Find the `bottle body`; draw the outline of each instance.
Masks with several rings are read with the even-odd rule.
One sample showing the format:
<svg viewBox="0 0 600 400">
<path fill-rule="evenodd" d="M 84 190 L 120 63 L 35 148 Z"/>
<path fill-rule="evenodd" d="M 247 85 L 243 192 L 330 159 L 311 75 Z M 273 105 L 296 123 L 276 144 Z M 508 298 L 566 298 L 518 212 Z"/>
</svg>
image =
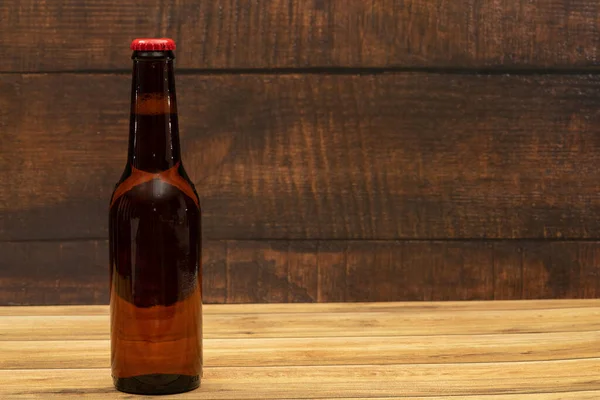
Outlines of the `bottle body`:
<svg viewBox="0 0 600 400">
<path fill-rule="evenodd" d="M 201 214 L 197 194 L 183 167 L 179 155 L 179 142 L 171 57 L 166 54 L 134 54 L 134 76 L 129 154 L 125 171 L 112 196 L 109 213 L 111 340 L 111 364 L 113 378 L 116 388 L 122 391 L 141 394 L 162 394 L 183 392 L 199 387 L 202 371 L 201 236 Z"/>
</svg>

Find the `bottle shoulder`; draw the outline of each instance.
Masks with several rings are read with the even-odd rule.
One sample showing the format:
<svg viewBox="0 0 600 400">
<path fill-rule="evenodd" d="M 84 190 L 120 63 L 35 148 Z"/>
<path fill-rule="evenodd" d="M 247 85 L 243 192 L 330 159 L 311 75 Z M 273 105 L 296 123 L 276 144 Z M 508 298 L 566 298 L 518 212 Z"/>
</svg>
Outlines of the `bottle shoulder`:
<svg viewBox="0 0 600 400">
<path fill-rule="evenodd" d="M 111 199 L 110 206 L 113 207 L 121 197 L 125 196 L 131 201 L 141 201 L 155 203 L 157 204 L 167 202 L 175 198 L 179 198 L 184 197 L 189 200 L 184 203 L 192 202 L 199 210 L 200 207 L 198 195 L 193 184 L 187 175 L 182 165 L 179 163 L 166 171 L 156 172 L 150 172 L 139 170 L 131 166 L 127 167 L 123 175 L 117 184 L 113 192 Z"/>
</svg>

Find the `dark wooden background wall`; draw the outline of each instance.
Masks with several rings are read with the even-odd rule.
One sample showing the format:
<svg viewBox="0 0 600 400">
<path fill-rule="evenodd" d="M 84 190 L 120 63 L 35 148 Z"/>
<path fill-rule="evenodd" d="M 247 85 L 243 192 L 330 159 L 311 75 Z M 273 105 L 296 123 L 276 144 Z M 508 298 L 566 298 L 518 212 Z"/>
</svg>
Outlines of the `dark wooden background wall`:
<svg viewBox="0 0 600 400">
<path fill-rule="evenodd" d="M 0 11 L 0 304 L 107 303 L 107 210 L 109 195 L 125 164 L 130 82 L 130 39 L 142 36 L 171 36 L 177 41 L 178 93 L 185 164 L 204 202 L 204 297 L 206 302 L 278 302 L 498 299 L 597 297 L 600 293 L 600 78 L 599 74 L 600 4 L 597 0 L 255 0 L 170 1 L 152 0 L 1 0 Z"/>
</svg>

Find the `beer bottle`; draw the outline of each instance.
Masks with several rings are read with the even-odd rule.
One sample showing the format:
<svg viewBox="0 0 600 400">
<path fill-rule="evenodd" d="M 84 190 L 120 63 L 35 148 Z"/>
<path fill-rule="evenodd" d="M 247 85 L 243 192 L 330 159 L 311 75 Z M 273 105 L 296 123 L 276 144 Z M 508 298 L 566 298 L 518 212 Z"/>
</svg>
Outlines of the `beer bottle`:
<svg viewBox="0 0 600 400">
<path fill-rule="evenodd" d="M 132 42 L 133 76 L 128 157 L 125 169 L 111 196 L 109 215 L 111 346 L 111 367 L 114 385 L 120 391 L 139 394 L 164 394 L 188 391 L 198 387 L 202 373 L 202 323 L 200 245 L 200 210 L 198 196 L 184 169 L 181 158 L 174 76 L 174 55 L 175 43 L 169 39 L 137 39 Z"/>
</svg>

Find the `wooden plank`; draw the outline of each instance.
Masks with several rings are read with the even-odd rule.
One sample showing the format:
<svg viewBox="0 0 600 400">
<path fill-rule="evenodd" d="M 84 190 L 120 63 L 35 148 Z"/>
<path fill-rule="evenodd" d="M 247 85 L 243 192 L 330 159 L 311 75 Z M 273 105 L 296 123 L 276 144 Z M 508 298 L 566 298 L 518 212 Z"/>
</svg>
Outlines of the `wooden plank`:
<svg viewBox="0 0 600 400">
<path fill-rule="evenodd" d="M 109 302 L 108 253 L 107 241 L 93 241 L 25 242 L 0 242 L 0 305 L 52 304 L 105 304 Z"/>
<path fill-rule="evenodd" d="M 482 310 L 451 312 L 432 311 L 412 312 L 402 312 L 395 309 L 390 311 L 297 313 L 251 313 L 217 314 L 207 313 L 204 318 L 204 337 L 208 339 L 261 338 L 289 338 L 390 336 L 477 335 L 533 333 L 586 332 L 600 330 L 600 308 L 560 308 L 554 309 L 520 310 Z M 5 316 L 0 319 L 0 341 L 37 340 L 104 340 L 109 338 L 109 315 L 60 315 L 56 316 Z"/>
<path fill-rule="evenodd" d="M 433 300 L 439 301 L 455 299 L 470 300 L 490 300 L 493 296 L 493 250 L 490 243 L 474 242 L 467 243 L 450 242 L 446 243 L 438 243 L 438 250 L 441 254 L 442 263 L 434 272 L 433 280 L 434 280 Z"/>
<path fill-rule="evenodd" d="M 282 303 L 262 304 L 258 307 L 254 304 L 204 304 L 203 315 L 242 314 L 323 313 L 388 312 L 413 313 L 434 312 L 479 311 L 492 311 L 551 310 L 589 308 L 600 308 L 600 299 L 587 299 L 551 300 L 529 300 L 507 301 L 477 301 L 409 302 L 376 302 L 362 303 L 358 302 L 342 303 L 286 304 Z M 0 317 L 5 316 L 89 316 L 108 315 L 110 309 L 105 305 L 70 306 L 20 306 L 0 307 Z"/>
<path fill-rule="evenodd" d="M 595 257 L 600 256 L 600 249 L 592 244 L 582 244 L 580 247 L 579 257 L 581 261 L 579 263 L 580 268 L 579 275 L 579 297 L 588 297 L 588 294 L 593 293 L 600 293 L 600 272 L 594 268 L 595 265 L 594 260 L 599 259 Z"/>
<path fill-rule="evenodd" d="M 576 249 L 565 243 L 557 243 L 551 244 L 543 242 L 532 245 L 523 250 L 523 290 L 527 293 L 531 293 L 530 298 L 569 298 L 578 295 L 580 284 L 579 278 L 581 269 L 580 261 L 586 264 L 594 261 L 587 259 L 581 259 L 582 254 Z"/>
<path fill-rule="evenodd" d="M 3 256 L 0 260 L 0 305 L 57 304 L 107 304 L 109 300 L 108 257 L 108 244 L 106 240 L 39 242 L 0 242 L 0 252 Z M 225 301 L 226 288 L 221 285 L 225 278 L 225 254 L 224 250 L 225 242 L 209 242 L 203 246 L 204 269 L 203 274 L 203 299 L 208 303 Z"/>
<path fill-rule="evenodd" d="M 227 288 L 227 242 L 223 241 L 217 242 L 213 242 L 203 241 L 202 246 L 202 299 L 204 303 L 227 303 Z"/>
<path fill-rule="evenodd" d="M 317 301 L 322 302 L 342 302 L 348 300 L 347 293 L 347 275 L 348 267 L 347 263 L 348 253 L 347 243 L 343 242 L 319 242 L 317 254 L 318 288 Z"/>
<path fill-rule="evenodd" d="M 287 257 L 288 249 L 286 243 L 282 246 L 277 243 L 232 241 L 228 243 L 227 259 L 228 289 L 228 299 L 233 303 L 244 303 L 287 302 L 289 289 Z"/>
<path fill-rule="evenodd" d="M 290 287 L 288 300 L 295 303 L 312 302 L 316 301 L 318 297 L 318 279 L 319 272 L 317 268 L 317 241 L 294 241 L 288 243 L 289 248 L 288 253 L 288 283 Z"/>
<path fill-rule="evenodd" d="M 593 332 L 482 335 L 476 336 L 464 335 L 438 336 L 433 340 L 415 336 L 408 337 L 290 338 L 246 339 L 205 339 L 204 344 L 204 364 L 211 367 L 265 367 L 270 366 L 408 364 L 535 361 L 593 358 L 600 357 L 600 333 Z M 66 368 L 104 368 L 110 365 L 110 340 L 63 340 L 59 341 L 0 341 L 0 369 L 39 369 Z"/>
<path fill-rule="evenodd" d="M 584 301 L 553 301 L 428 303 L 323 304 L 309 305 L 302 304 L 206 306 L 208 330 L 223 329 L 223 336 L 206 338 L 206 367 L 201 390 L 165 398 L 212 399 L 276 399 L 391 398 L 416 399 L 548 400 L 595 399 L 600 392 L 598 380 L 600 329 L 597 325 L 600 300 Z M 99 333 L 87 323 L 104 319 L 103 325 L 108 326 L 107 307 L 93 307 L 0 308 L 0 334 L 9 333 L 22 320 L 31 324 L 13 340 L 0 340 L 0 398 L 16 399 L 93 398 L 100 397 L 131 398 L 114 390 L 110 380 L 108 332 L 101 338 L 78 338 L 68 335 L 81 329 L 89 334 Z M 275 327 L 301 332 L 311 332 L 313 336 L 287 336 L 226 338 L 242 330 L 246 336 L 258 327 L 265 332 Z M 370 336 L 353 337 L 344 335 L 348 330 L 351 321 Z M 399 322 L 396 336 L 387 335 L 392 320 Z M 70 327 L 69 333 L 53 340 L 61 325 Z M 476 332 L 492 326 L 499 330 L 494 333 Z M 539 332 L 520 332 L 518 326 L 528 329 L 537 328 Z M 444 329 L 457 329 L 457 333 L 443 333 Z M 323 329 L 329 323 L 334 335 Z M 408 335 L 415 327 L 420 333 Z M 35 337 L 40 334 L 47 334 L 43 340 Z M 570 330 L 555 330 L 561 326 Z"/>
<path fill-rule="evenodd" d="M 349 242 L 347 253 L 347 264 L 343 280 L 347 282 L 347 299 L 369 299 L 373 301 L 385 301 L 398 298 L 399 292 L 404 293 L 407 285 L 407 276 L 396 270 L 396 266 L 406 266 L 403 262 L 402 258 L 403 246 L 393 242 L 377 244 L 377 251 L 373 251 L 373 244 L 369 242 Z M 367 264 L 371 268 L 364 268 Z"/>
<path fill-rule="evenodd" d="M 600 238 L 600 205 L 596 188 L 600 175 L 600 120 L 599 75 L 484 76 L 421 74 L 345 75 L 234 75 L 201 76 L 179 75 L 181 123 L 185 165 L 202 198 L 206 236 L 212 239 L 303 239 Z M 0 240 L 99 238 L 107 236 L 106 205 L 126 159 L 130 75 L 44 74 L 38 75 L 0 74 L 3 139 L 0 162 Z M 29 102 L 13 102 L 13 98 L 28 98 Z"/>
<path fill-rule="evenodd" d="M 599 270 L 600 242 L 561 242 L 515 241 L 499 242 L 477 241 L 402 241 L 398 242 L 322 241 L 205 241 L 203 245 L 203 301 L 208 303 L 345 302 L 432 300 L 482 300 L 495 298 L 508 299 L 595 298 L 600 296 L 600 286 L 589 282 Z M 108 257 L 107 240 L 97 241 L 20 242 L 0 242 L 0 254 L 6 254 L 0 261 L 0 305 L 108 304 Z"/>
<path fill-rule="evenodd" d="M 523 260 L 522 256 L 523 250 L 521 246 L 506 242 L 497 242 L 493 244 L 493 262 L 494 300 L 508 300 L 516 298 L 523 298 L 525 295 L 523 284 Z M 583 248 L 588 245 L 582 244 Z M 588 255 L 587 260 L 591 260 Z"/>
<path fill-rule="evenodd" d="M 598 390 L 597 373 L 600 363 L 598 359 L 511 363 L 446 364 L 443 368 L 436 364 L 415 365 L 355 366 L 256 367 L 250 368 L 229 367 L 206 368 L 201 389 L 176 398 L 201 399 L 258 399 L 350 397 L 419 396 L 428 396 L 438 391 L 442 382 L 445 396 L 455 397 L 500 394 L 560 393 Z M 117 395 L 111 385 L 109 369 L 0 370 L 0 378 L 4 383 L 0 388 L 0 394 L 11 399 L 28 398 L 39 396 L 79 395 Z"/>
<path fill-rule="evenodd" d="M 462 395 L 460 399 L 471 400 L 596 400 L 600 395 L 600 391 L 564 391 L 557 393 L 527 393 L 495 395 Z M 131 395 L 107 389 L 99 388 L 89 392 L 84 393 L 80 390 L 75 390 L 76 393 L 66 393 L 63 391 L 56 393 L 43 393 L 44 399 L 59 399 L 63 400 L 80 399 L 97 399 L 99 394 L 110 394 L 111 399 L 120 400 L 131 400 Z M 408 397 L 404 396 L 366 397 L 339 397 L 332 394 L 333 397 L 319 397 L 319 400 L 362 400 L 366 399 L 373 400 L 454 400 L 453 396 L 414 396 Z M 161 396 L 167 400 L 181 399 L 188 400 L 215 399 L 211 393 L 205 395 L 202 388 L 194 392 L 175 396 Z M 17 394 L 13 398 L 21 400 L 26 399 L 41 399 L 35 395 L 25 394 Z M 218 399 L 229 399 L 222 394 Z M 241 399 L 241 397 L 232 397 L 233 400 Z M 243 399 L 251 399 L 254 397 L 243 397 Z"/>
<path fill-rule="evenodd" d="M 517 394 L 515 395 L 508 394 L 498 395 L 491 395 L 461 396 L 461 399 L 470 400 L 596 400 L 600 395 L 600 391 L 567 391 L 569 392 L 551 393 Z M 452 396 L 435 396 L 417 397 L 411 396 L 410 398 L 406 397 L 367 397 L 371 400 L 391 400 L 389 399 L 404 400 L 453 400 Z M 358 399 L 356 398 L 342 398 L 336 397 L 334 398 L 322 398 L 322 400 L 343 400 Z"/>
<path fill-rule="evenodd" d="M 404 287 L 404 293 L 402 294 L 402 288 L 396 288 L 398 296 L 404 300 L 411 301 L 424 300 L 430 302 L 427 304 L 440 304 L 431 302 L 434 296 L 434 290 L 438 289 L 435 284 L 434 273 L 444 261 L 442 252 L 438 251 L 431 251 L 431 243 L 427 242 L 403 242 L 401 252 L 402 262 L 399 266 L 397 262 L 395 269 L 399 277 L 403 277 Z"/>
<path fill-rule="evenodd" d="M 34 0 L 4 0 L 0 6 L 0 40 L 4 56 L 0 58 L 0 71 L 32 71 L 129 68 L 129 41 L 141 32 L 151 36 L 169 36 L 176 39 L 180 49 L 178 56 L 182 67 L 215 69 L 230 68 L 359 67 L 472 67 L 491 66 L 514 67 L 584 67 L 597 65 L 597 44 L 600 39 L 598 24 L 600 6 L 593 0 L 525 0 L 506 2 L 487 0 L 471 0 L 459 2 L 435 0 L 350 0 L 345 2 L 276 0 L 259 1 L 241 0 L 218 0 L 200 3 L 190 0 L 173 3 L 160 0 L 140 1 L 95 0 L 87 1 L 39 2 Z M 41 57 L 40 51 L 46 54 L 60 54 L 60 57 Z"/>
</svg>

